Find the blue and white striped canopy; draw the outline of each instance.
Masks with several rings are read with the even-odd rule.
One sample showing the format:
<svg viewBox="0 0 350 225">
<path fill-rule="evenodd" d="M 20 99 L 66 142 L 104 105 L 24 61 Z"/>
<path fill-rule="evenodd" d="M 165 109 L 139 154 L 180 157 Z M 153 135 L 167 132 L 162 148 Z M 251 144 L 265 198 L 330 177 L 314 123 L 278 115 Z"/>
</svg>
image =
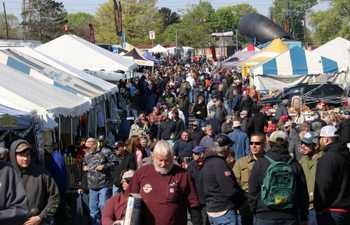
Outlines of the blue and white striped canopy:
<svg viewBox="0 0 350 225">
<path fill-rule="evenodd" d="M 285 76 L 299 76 L 315 74 L 326 74 L 338 72 L 338 66 L 337 62 L 327 58 L 318 55 L 308 51 L 300 47 L 297 46 L 290 49 L 286 52 L 270 60 L 251 69 L 251 73 L 255 75 Z"/>
</svg>

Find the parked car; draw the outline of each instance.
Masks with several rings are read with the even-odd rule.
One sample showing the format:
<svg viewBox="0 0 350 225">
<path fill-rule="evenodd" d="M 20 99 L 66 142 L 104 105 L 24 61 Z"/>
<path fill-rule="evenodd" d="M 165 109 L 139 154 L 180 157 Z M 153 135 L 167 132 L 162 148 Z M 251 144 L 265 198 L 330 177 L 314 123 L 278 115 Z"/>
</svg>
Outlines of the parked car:
<svg viewBox="0 0 350 225">
<path fill-rule="evenodd" d="M 281 103 L 285 99 L 291 100 L 293 96 L 301 96 L 304 103 L 308 106 L 312 108 L 316 106 L 317 102 L 322 100 L 331 106 L 341 106 L 346 99 L 346 95 L 344 90 L 339 86 L 335 84 L 327 83 L 322 84 L 299 84 L 295 86 L 289 88 L 285 88 L 281 93 L 276 96 L 267 98 L 261 100 L 261 104 L 265 105 L 269 104 L 270 106 Z"/>
</svg>

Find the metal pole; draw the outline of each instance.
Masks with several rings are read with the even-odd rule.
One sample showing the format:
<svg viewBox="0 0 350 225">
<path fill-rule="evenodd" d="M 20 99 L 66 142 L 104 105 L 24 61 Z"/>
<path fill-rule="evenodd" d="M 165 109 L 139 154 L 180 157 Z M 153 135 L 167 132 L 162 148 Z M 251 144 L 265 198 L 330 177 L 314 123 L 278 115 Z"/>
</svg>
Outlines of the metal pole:
<svg viewBox="0 0 350 225">
<path fill-rule="evenodd" d="M 59 143 L 58 141 L 60 150 L 62 146 L 61 145 L 61 116 L 59 116 L 58 121 L 59 119 L 58 124 L 59 122 L 58 127 L 58 137 L 59 135 L 58 139 Z"/>
<path fill-rule="evenodd" d="M 236 28 L 235 33 L 236 48 L 236 53 L 238 50 L 238 31 Z"/>
<path fill-rule="evenodd" d="M 70 121 L 70 129 L 71 127 L 70 131 L 71 135 L 70 134 L 71 144 L 74 144 L 73 129 L 73 119 L 71 116 Z"/>
<path fill-rule="evenodd" d="M 178 30 L 176 28 L 176 50 L 178 47 Z"/>
<path fill-rule="evenodd" d="M 6 39 L 10 38 L 9 37 L 9 32 L 8 28 L 7 15 L 6 11 L 5 0 L 3 0 L 3 4 L 4 16 L 5 21 L 6 33 Z"/>
</svg>

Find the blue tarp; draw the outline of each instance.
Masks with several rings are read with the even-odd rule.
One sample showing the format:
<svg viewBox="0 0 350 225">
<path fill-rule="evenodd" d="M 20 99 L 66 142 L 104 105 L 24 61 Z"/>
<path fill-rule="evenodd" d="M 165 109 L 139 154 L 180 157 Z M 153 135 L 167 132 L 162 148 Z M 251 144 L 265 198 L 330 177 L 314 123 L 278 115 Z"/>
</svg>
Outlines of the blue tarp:
<svg viewBox="0 0 350 225">
<path fill-rule="evenodd" d="M 7 130 L 26 129 L 30 127 L 32 123 L 32 116 L 28 113 L 17 110 L 0 104 L 0 131 Z"/>
<path fill-rule="evenodd" d="M 152 61 L 156 64 L 159 64 L 160 62 L 160 60 L 156 59 L 150 52 L 146 51 L 145 50 L 143 57 L 148 60 Z"/>
</svg>

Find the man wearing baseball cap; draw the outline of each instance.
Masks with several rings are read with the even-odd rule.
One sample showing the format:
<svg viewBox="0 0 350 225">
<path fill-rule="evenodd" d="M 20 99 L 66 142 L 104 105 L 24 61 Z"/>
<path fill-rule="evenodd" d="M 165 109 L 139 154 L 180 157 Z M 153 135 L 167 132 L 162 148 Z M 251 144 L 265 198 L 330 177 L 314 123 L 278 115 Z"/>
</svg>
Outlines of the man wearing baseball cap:
<svg viewBox="0 0 350 225">
<path fill-rule="evenodd" d="M 299 149 L 301 155 L 300 163 L 303 169 L 306 179 L 309 196 L 309 206 L 308 225 L 317 225 L 317 221 L 313 203 L 314 197 L 314 189 L 315 183 L 316 167 L 319 160 L 323 152 L 319 152 L 319 138 L 317 132 L 306 132 L 301 142 Z"/>
<path fill-rule="evenodd" d="M 327 125 L 322 128 L 320 132 L 320 146 L 324 153 L 318 162 L 316 171 L 314 197 L 314 206 L 317 213 L 317 219 L 318 225 L 327 225 L 331 224 L 344 225 L 350 224 L 350 153 L 346 146 L 338 141 L 337 129 L 332 125 Z"/>
<path fill-rule="evenodd" d="M 200 204 L 200 208 L 202 217 L 202 224 L 204 225 L 208 225 L 209 223 L 206 213 L 205 202 L 205 200 L 203 188 L 203 183 L 201 175 L 200 177 L 201 171 L 202 167 L 203 169 L 204 159 L 204 155 L 207 149 L 205 147 L 201 146 L 196 146 L 192 151 L 192 156 L 193 160 L 189 163 L 188 169 L 187 169 L 193 180 L 198 194 Z"/>
<path fill-rule="evenodd" d="M 52 176 L 43 168 L 35 163 L 33 159 L 34 152 L 32 147 L 27 140 L 19 139 L 10 144 L 10 161 L 21 176 L 27 199 L 27 204 L 29 211 L 29 216 L 27 220 L 24 224 L 37 225 L 51 224 L 53 221 L 59 205 L 60 197 L 59 190 Z"/>
<path fill-rule="evenodd" d="M 248 181 L 248 193 L 249 197 L 248 200 L 252 211 L 255 217 L 255 225 L 278 224 L 299 225 L 303 225 L 307 224 L 308 206 L 308 196 L 307 187 L 304 174 L 300 165 L 295 159 L 290 156 L 288 149 L 288 135 L 284 132 L 279 130 L 273 132 L 270 136 L 268 141 L 271 147 L 264 155 L 264 157 L 258 158 L 253 167 Z M 287 163 L 292 173 L 287 176 L 293 176 L 295 184 L 293 189 L 290 193 L 293 197 L 290 198 L 290 206 L 283 208 L 279 208 L 277 199 L 273 192 L 266 193 L 275 200 L 276 205 L 270 206 L 268 204 L 263 198 L 263 194 L 262 193 L 266 187 L 266 177 L 269 173 L 269 169 L 278 163 Z M 284 180 L 292 179 L 289 177 L 284 177 Z M 276 188 L 275 190 L 280 190 Z"/>
<path fill-rule="evenodd" d="M 215 225 L 219 224 L 234 225 L 238 224 L 238 219 L 237 210 L 245 201 L 245 196 L 234 175 L 232 170 L 232 166 L 229 166 L 227 162 L 227 158 L 231 153 L 230 147 L 233 143 L 229 137 L 221 133 L 216 140 L 216 146 L 211 147 L 210 151 L 206 155 L 203 167 L 201 171 L 201 175 L 203 180 L 203 187 L 208 218 L 211 224 Z"/>
</svg>

